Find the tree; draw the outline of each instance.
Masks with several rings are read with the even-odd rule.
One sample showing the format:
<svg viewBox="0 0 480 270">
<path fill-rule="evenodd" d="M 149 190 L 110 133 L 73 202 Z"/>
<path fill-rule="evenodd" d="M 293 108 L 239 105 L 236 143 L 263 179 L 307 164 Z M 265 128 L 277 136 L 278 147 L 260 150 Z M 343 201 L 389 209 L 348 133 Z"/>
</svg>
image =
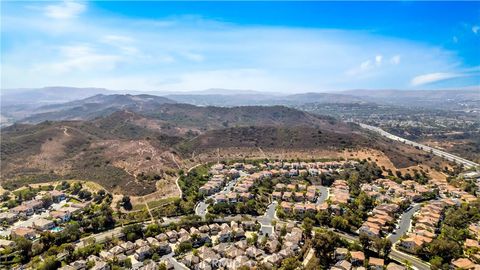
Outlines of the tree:
<svg viewBox="0 0 480 270">
<path fill-rule="evenodd" d="M 62 264 L 58 261 L 57 261 L 55 256 L 49 256 L 45 258 L 44 261 L 39 264 L 36 269 L 41 270 L 54 270 L 58 269 L 61 265 Z"/>
<path fill-rule="evenodd" d="M 432 241 L 428 246 L 428 250 L 431 256 L 433 257 L 437 256 L 443 258 L 444 262 L 449 262 L 454 258 L 455 258 L 459 257 L 462 253 L 462 249 L 460 245 L 456 242 L 447 239 L 443 239 L 437 238 Z"/>
<path fill-rule="evenodd" d="M 316 254 L 319 259 L 321 265 L 326 268 L 332 261 L 333 253 L 335 249 L 340 241 L 340 237 L 333 232 L 325 230 L 318 230 L 315 234 L 313 241 L 313 246 L 315 250 Z"/>
<path fill-rule="evenodd" d="M 437 256 L 436 256 L 431 259 L 430 259 L 429 263 L 431 264 L 431 269 L 434 270 L 438 270 L 442 269 L 443 259 L 441 257 Z"/>
<path fill-rule="evenodd" d="M 299 269 L 301 265 L 301 263 L 298 259 L 294 257 L 289 257 L 291 258 L 286 258 L 286 259 L 282 261 L 282 266 L 281 264 L 280 270 L 292 270 Z"/>
<path fill-rule="evenodd" d="M 16 246 L 17 250 L 19 251 L 22 258 L 23 263 L 24 262 L 28 261 L 31 255 L 32 249 L 32 242 L 29 240 L 22 237 L 17 237 L 14 239 Z"/>
<path fill-rule="evenodd" d="M 153 237 L 157 235 L 161 232 L 161 229 L 159 225 L 155 223 L 151 224 L 149 224 L 146 229 L 145 234 L 146 237 Z"/>
<path fill-rule="evenodd" d="M 135 240 L 140 238 L 143 236 L 143 232 L 142 227 L 140 224 L 132 224 L 134 225 L 129 225 L 123 228 L 122 231 L 126 237 L 128 241 L 135 241 Z"/>
<path fill-rule="evenodd" d="M 371 246 L 371 240 L 368 235 L 367 235 L 364 233 L 360 233 L 359 237 L 359 241 L 364 251 L 368 251 L 368 250 Z"/>
<path fill-rule="evenodd" d="M 307 238 L 311 237 L 311 235 L 314 223 L 315 223 L 314 220 L 311 219 L 307 217 L 303 221 L 303 225 L 304 232 Z"/>
<path fill-rule="evenodd" d="M 349 224 L 348 220 L 347 220 L 341 216 L 334 216 L 331 221 L 331 225 L 335 228 L 346 231 L 349 225 Z"/>
<path fill-rule="evenodd" d="M 387 257 L 391 250 L 392 246 L 392 245 L 391 241 L 385 238 L 377 238 L 379 237 L 375 238 L 373 242 L 373 246 L 377 252 L 378 253 L 382 255 L 383 257 Z"/>
<path fill-rule="evenodd" d="M 122 198 L 121 204 L 124 209 L 130 211 L 128 210 L 132 210 L 132 206 L 131 201 L 129 196 L 125 196 L 125 194 Z"/>
<path fill-rule="evenodd" d="M 46 195 L 42 197 L 42 200 L 41 198 L 44 208 L 48 208 L 53 202 L 52 197 L 50 195 Z"/>
<path fill-rule="evenodd" d="M 331 217 L 330 213 L 327 212 L 329 211 L 321 210 L 320 212 L 319 210 L 315 217 L 318 223 L 321 225 L 325 226 L 330 224 L 330 217 Z"/>
</svg>

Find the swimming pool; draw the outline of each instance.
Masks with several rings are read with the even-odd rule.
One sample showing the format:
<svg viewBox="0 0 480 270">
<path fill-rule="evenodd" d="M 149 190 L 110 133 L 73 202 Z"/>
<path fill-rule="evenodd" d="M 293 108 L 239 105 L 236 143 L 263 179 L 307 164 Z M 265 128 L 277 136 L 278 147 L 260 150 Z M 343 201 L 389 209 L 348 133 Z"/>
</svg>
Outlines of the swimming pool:
<svg viewBox="0 0 480 270">
<path fill-rule="evenodd" d="M 52 228 L 50 231 L 53 232 L 60 232 L 64 229 L 62 228 L 57 226 L 57 227 Z"/>
</svg>

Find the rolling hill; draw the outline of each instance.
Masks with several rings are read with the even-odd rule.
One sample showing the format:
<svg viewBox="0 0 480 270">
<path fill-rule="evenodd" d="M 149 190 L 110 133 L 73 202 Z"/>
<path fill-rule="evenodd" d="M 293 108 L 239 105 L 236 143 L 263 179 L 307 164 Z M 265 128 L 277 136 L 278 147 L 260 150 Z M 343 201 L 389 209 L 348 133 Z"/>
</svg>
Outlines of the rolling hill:
<svg viewBox="0 0 480 270">
<path fill-rule="evenodd" d="M 370 148 L 382 151 L 398 166 L 403 167 L 414 165 L 420 161 L 428 161 L 428 157 L 420 151 L 386 141 L 362 130 L 356 125 L 341 122 L 329 117 L 319 116 L 281 106 L 264 107 L 260 106 L 234 107 L 202 107 L 185 104 L 170 103 L 169 99 L 147 96 L 96 96 L 85 100 L 60 105 L 63 116 L 55 112 L 51 118 L 74 119 L 86 119 L 78 120 L 45 121 L 37 124 L 16 124 L 1 129 L 1 177 L 4 187 L 11 188 L 27 183 L 42 182 L 57 179 L 81 179 L 95 181 L 111 191 L 132 195 L 143 195 L 155 192 L 158 179 L 166 179 L 175 174 L 179 167 L 198 162 L 196 156 L 223 148 L 224 158 L 232 158 L 239 155 L 247 156 L 249 150 L 261 148 L 274 151 L 287 151 L 294 150 L 305 151 L 318 150 L 341 151 L 348 149 Z M 93 108 L 80 111 L 79 107 Z M 212 158 L 201 162 L 216 160 Z"/>
</svg>

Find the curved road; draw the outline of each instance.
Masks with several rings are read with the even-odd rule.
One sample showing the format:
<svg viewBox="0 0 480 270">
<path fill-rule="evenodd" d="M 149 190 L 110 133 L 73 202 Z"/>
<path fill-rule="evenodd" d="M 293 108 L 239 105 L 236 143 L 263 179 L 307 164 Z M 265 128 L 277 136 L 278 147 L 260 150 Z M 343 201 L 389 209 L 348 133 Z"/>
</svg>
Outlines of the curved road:
<svg viewBox="0 0 480 270">
<path fill-rule="evenodd" d="M 414 204 L 410 209 L 402 214 L 400 218 L 399 225 L 398 229 L 395 229 L 394 232 L 387 237 L 390 241 L 394 244 L 404 235 L 406 234 L 410 227 L 413 215 L 421 208 L 421 204 Z"/>
<path fill-rule="evenodd" d="M 471 167 L 479 167 L 480 165 L 476 163 L 457 156 L 437 149 L 405 139 L 387 132 L 380 128 L 360 123 L 357 123 L 363 128 L 378 133 L 383 136 L 392 140 L 398 141 L 412 146 L 417 147 L 422 150 L 433 153 L 433 154 L 446 159 L 463 165 L 468 168 Z"/>
</svg>

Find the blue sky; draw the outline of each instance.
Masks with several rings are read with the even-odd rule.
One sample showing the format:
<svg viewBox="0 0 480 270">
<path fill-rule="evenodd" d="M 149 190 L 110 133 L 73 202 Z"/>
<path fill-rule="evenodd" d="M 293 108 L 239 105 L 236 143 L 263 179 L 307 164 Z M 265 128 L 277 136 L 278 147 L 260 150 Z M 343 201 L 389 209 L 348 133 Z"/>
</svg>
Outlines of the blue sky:
<svg viewBox="0 0 480 270">
<path fill-rule="evenodd" d="M 443 89 L 479 87 L 480 80 L 480 3 L 474 2 L 211 2 L 120 2 L 108 1 L 86 2 L 71 1 L 55 2 L 3 2 L 2 15 L 2 88 L 25 88 L 57 85 L 119 89 L 170 91 L 197 90 L 212 88 L 245 89 L 288 92 L 327 91 L 350 89 Z"/>
</svg>

